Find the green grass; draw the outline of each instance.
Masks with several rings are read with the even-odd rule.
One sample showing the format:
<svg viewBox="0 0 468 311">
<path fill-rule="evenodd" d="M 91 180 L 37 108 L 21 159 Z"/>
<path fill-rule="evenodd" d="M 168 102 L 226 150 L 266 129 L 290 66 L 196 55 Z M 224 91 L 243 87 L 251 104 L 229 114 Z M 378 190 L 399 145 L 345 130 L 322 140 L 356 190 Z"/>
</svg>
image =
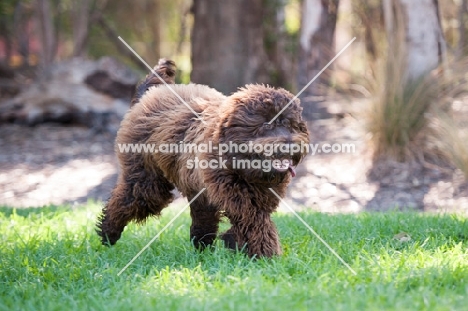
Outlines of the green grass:
<svg viewBox="0 0 468 311">
<path fill-rule="evenodd" d="M 314 213 L 301 213 L 302 217 L 328 242 L 358 274 L 354 275 L 291 214 L 278 214 L 274 216 L 282 241 L 284 255 L 273 259 L 252 260 L 242 254 L 229 251 L 219 244 L 212 249 L 200 253 L 194 250 L 188 239 L 190 218 L 187 211 L 144 252 L 120 277 L 116 275 L 133 257 L 175 214 L 175 208 L 168 209 L 160 220 L 151 220 L 144 226 L 130 225 L 117 245 L 111 248 L 102 247 L 94 231 L 94 223 L 100 206 L 94 202 L 80 208 L 52 207 L 33 209 L 0 208 L 0 310 L 340 310 L 465 310 L 468 303 L 468 222 L 460 216 L 401 213 L 342 215 L 329 215 Z M 403 242 L 393 237 L 404 231 L 412 237 L 409 241 Z"/>
</svg>

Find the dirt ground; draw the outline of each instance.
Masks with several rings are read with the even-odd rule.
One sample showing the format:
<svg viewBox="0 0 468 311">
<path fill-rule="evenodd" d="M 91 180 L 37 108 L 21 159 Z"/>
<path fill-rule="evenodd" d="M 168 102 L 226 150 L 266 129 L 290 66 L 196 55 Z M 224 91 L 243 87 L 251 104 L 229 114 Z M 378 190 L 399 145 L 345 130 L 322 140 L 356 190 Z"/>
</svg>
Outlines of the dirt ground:
<svg viewBox="0 0 468 311">
<path fill-rule="evenodd" d="M 468 213 L 468 185 L 460 171 L 454 170 L 449 171 L 433 167 L 429 168 L 415 164 L 405 164 L 394 162 L 381 163 L 373 169 L 380 172 L 381 178 L 369 178 L 368 173 L 373 165 L 370 153 L 358 122 L 351 116 L 314 121 L 309 127 L 313 143 L 353 143 L 356 147 L 355 153 L 324 154 L 308 155 L 303 163 L 297 168 L 297 175 L 290 186 L 286 201 L 296 209 L 310 208 L 317 211 L 332 213 L 338 212 L 383 211 L 401 208 L 435 212 L 451 212 Z M 116 181 L 118 170 L 113 148 L 114 135 L 107 133 L 96 134 L 84 127 L 73 127 L 48 124 L 31 127 L 9 124 L 0 126 L 0 204 L 17 207 L 41 206 L 51 204 L 80 204 L 90 199 L 107 200 Z"/>
</svg>

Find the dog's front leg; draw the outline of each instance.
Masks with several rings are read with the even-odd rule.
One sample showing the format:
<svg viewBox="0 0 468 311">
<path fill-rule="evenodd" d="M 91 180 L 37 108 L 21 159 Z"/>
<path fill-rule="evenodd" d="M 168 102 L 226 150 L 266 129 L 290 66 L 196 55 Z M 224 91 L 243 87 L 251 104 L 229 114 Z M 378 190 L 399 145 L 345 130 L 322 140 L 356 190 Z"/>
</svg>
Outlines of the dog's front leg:
<svg viewBox="0 0 468 311">
<path fill-rule="evenodd" d="M 266 257 L 270 257 L 281 254 L 281 248 L 276 227 L 272 220 L 269 213 L 262 211 L 260 211 L 251 217 L 239 220 L 234 217 L 231 218 L 232 227 L 221 236 L 224 241 L 226 246 L 233 249 L 241 249 L 246 247 L 249 256 Z"/>
<path fill-rule="evenodd" d="M 260 212 L 256 215 L 256 219 L 250 226 L 246 233 L 246 238 L 248 253 L 248 255 L 252 257 L 256 255 L 260 257 L 270 257 L 274 255 L 281 255 L 281 248 L 278 233 L 275 225 L 271 219 L 270 214 L 265 212 Z"/>
<path fill-rule="evenodd" d="M 192 224 L 190 228 L 190 237 L 196 248 L 201 249 L 205 248 L 207 246 L 212 245 L 216 237 L 220 220 L 220 216 L 219 209 L 215 206 L 209 203 L 206 197 L 202 194 L 190 205 L 191 211 Z M 194 195 L 188 197 L 191 202 Z"/>
</svg>

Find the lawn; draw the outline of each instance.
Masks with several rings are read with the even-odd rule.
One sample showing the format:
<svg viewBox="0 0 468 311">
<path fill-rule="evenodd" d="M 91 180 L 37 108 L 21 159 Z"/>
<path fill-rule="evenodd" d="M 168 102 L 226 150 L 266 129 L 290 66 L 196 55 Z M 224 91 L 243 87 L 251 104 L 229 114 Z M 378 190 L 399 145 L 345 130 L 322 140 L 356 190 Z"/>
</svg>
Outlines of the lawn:
<svg viewBox="0 0 468 311">
<path fill-rule="evenodd" d="M 219 243 L 213 248 L 200 253 L 194 250 L 188 238 L 190 218 L 187 210 L 131 265 L 118 277 L 119 272 L 176 214 L 177 208 L 167 209 L 160 220 L 152 219 L 144 226 L 130 225 L 117 245 L 111 248 L 102 247 L 94 231 L 94 223 L 100 208 L 99 203 L 90 203 L 79 208 L 53 207 L 15 210 L 7 207 L 0 208 L 0 232 L 2 239 L 0 251 L 0 310 L 292 310 L 466 310 L 468 303 L 468 222 L 461 216 L 393 212 L 389 213 L 365 213 L 354 215 L 328 215 L 309 212 L 299 214 L 356 272 L 356 276 L 345 266 L 292 214 L 276 214 L 274 218 L 280 234 L 284 252 L 283 256 L 270 259 L 252 260 L 242 254 L 227 250 Z"/>
</svg>

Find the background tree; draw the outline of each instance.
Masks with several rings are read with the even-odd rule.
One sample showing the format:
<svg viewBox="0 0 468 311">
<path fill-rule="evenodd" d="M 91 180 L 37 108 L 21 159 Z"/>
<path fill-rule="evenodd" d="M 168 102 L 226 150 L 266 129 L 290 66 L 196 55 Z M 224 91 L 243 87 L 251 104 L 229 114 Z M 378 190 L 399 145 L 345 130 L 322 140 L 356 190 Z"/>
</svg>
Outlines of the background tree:
<svg viewBox="0 0 468 311">
<path fill-rule="evenodd" d="M 54 61 L 57 50 L 57 35 L 55 27 L 55 23 L 54 14 L 53 15 L 51 4 L 49 0 L 36 0 L 36 16 L 38 25 L 40 41 L 41 41 L 41 65 L 43 69 L 48 68 Z"/>
<path fill-rule="evenodd" d="M 72 3 L 73 39 L 74 46 L 73 47 L 73 56 L 83 56 L 85 51 L 86 44 L 87 38 L 88 40 L 89 28 L 90 11 L 91 1 L 89 0 L 82 0 L 78 1 L 73 1 Z"/>
<path fill-rule="evenodd" d="M 428 117 L 438 111 L 443 102 L 442 95 L 445 91 L 443 85 L 443 75 L 439 73 L 430 73 L 442 63 L 446 49 L 439 14 L 439 7 L 436 0 L 384 0 L 382 3 L 387 37 L 386 50 L 381 51 L 381 59 L 374 76 L 373 86 L 371 91 L 373 98 L 366 119 L 367 127 L 372 136 L 376 158 L 383 156 L 405 161 L 417 157 L 423 157 L 431 139 L 431 125 L 434 121 Z"/>
<path fill-rule="evenodd" d="M 298 78 L 298 85 L 300 89 L 306 85 L 334 56 L 334 42 L 339 0 L 304 0 L 302 10 L 300 38 Z M 329 84 L 331 69 L 327 69 L 317 80 L 305 90 L 302 96 L 302 101 L 304 108 L 303 116 L 308 119 L 313 119 L 321 116 L 324 110 L 320 108 L 319 103 L 325 99 L 323 97 L 326 93 L 326 89 Z"/>
<path fill-rule="evenodd" d="M 5 57 L 7 60 L 11 57 L 13 41 L 12 34 L 12 27 L 13 21 L 12 23 L 11 18 L 15 9 L 15 4 L 11 1 L 4 1 L 0 2 L 0 27 L 2 30 L 0 33 L 0 38 L 2 39 L 5 51 Z"/>
<path fill-rule="evenodd" d="M 468 1 L 466 0 L 461 0 L 461 2 L 458 11 L 458 29 L 459 37 L 457 46 L 456 55 L 459 58 L 463 56 L 465 52 L 466 46 L 466 20 L 467 20 L 466 16 L 468 12 Z"/>
<path fill-rule="evenodd" d="M 409 79 L 416 79 L 423 76 L 438 66 L 442 61 L 446 52 L 445 42 L 439 14 L 439 7 L 438 0 L 399 0 L 392 4 L 390 0 L 384 0 L 383 3 L 389 47 L 389 54 L 401 53 L 402 52 L 406 54 L 407 75 Z M 406 50 L 400 50 L 404 46 Z M 403 41 L 403 45 L 399 41 Z"/>
<path fill-rule="evenodd" d="M 242 0 L 238 1 L 194 0 L 192 10 L 194 18 L 194 24 L 192 34 L 192 66 L 191 81 L 198 83 L 207 84 L 227 94 L 248 83 L 268 83 L 276 85 L 285 83 L 284 75 L 286 70 L 282 57 L 284 56 L 281 39 L 284 27 L 279 12 L 283 9 L 284 3 L 279 0 Z"/>
</svg>

